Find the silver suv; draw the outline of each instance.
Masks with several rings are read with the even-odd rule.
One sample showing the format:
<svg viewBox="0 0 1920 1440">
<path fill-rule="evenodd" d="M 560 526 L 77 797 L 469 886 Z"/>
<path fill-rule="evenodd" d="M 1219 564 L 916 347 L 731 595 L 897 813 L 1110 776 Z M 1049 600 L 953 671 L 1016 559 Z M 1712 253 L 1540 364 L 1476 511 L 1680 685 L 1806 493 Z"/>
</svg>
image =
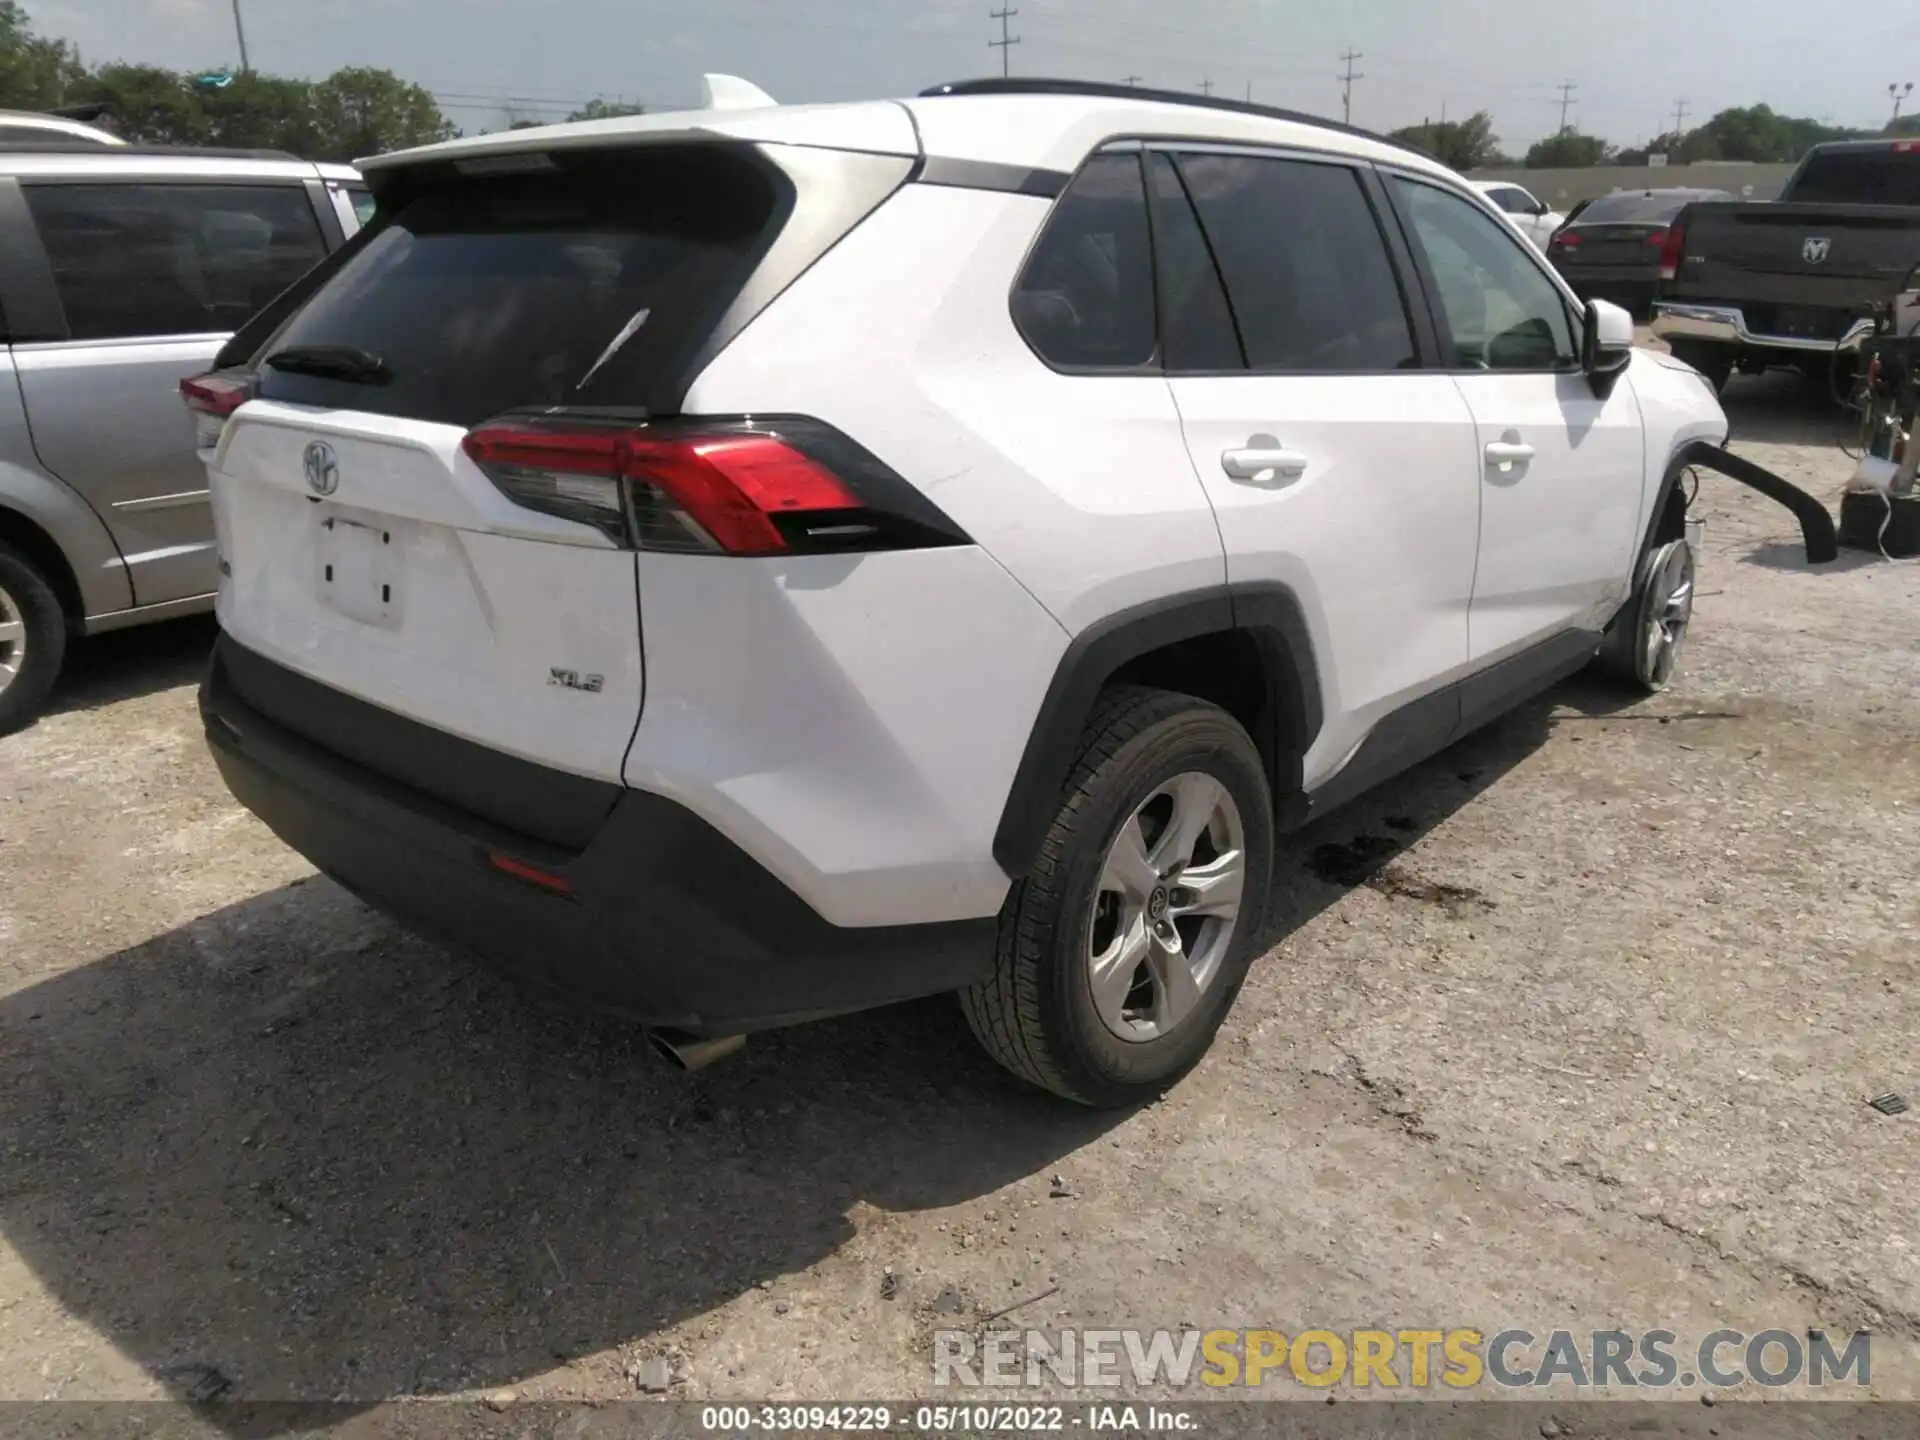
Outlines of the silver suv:
<svg viewBox="0 0 1920 1440">
<path fill-rule="evenodd" d="M 0 388 L 0 733 L 29 719 L 55 682 L 68 638 L 211 608 L 216 578 L 212 520 L 193 422 L 181 409 L 178 382 L 206 370 L 247 320 L 357 231 L 371 201 L 356 171 L 268 153 L 49 145 L 0 131 L 0 361 L 8 373 Z"/>
</svg>

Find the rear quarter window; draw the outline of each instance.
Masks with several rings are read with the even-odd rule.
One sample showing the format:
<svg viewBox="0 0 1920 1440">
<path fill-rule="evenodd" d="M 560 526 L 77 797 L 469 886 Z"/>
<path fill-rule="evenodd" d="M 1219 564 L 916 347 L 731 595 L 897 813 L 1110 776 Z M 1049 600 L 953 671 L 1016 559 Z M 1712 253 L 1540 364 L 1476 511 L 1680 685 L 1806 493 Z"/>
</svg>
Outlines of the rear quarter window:
<svg viewBox="0 0 1920 1440">
<path fill-rule="evenodd" d="M 1857 150 L 1817 151 L 1809 155 L 1783 199 L 1798 203 L 1864 204 L 1920 207 L 1920 148 L 1904 149 L 1889 146 Z"/>
</svg>

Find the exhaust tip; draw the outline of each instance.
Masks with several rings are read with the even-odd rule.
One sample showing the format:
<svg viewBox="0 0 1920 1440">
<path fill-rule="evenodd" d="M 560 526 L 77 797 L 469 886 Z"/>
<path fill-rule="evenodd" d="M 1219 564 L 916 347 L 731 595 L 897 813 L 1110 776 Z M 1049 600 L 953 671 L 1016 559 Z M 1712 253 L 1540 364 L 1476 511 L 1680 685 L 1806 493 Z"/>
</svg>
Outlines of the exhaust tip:
<svg viewBox="0 0 1920 1440">
<path fill-rule="evenodd" d="M 717 1037 L 696 1037 L 676 1031 L 650 1029 L 645 1032 L 647 1041 L 656 1053 L 680 1070 L 691 1072 L 706 1068 L 742 1050 L 746 1042 L 743 1034 Z"/>
</svg>

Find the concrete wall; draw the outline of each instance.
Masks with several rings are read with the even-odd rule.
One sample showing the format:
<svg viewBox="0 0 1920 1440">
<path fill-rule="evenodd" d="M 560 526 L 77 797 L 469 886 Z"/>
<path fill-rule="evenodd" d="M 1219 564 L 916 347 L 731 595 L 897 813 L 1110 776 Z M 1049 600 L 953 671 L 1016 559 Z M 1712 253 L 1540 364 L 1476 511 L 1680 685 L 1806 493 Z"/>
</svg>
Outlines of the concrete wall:
<svg viewBox="0 0 1920 1440">
<path fill-rule="evenodd" d="M 1775 200 L 1795 167 L 1790 164 L 1703 163 L 1683 166 L 1651 167 L 1609 167 L 1528 170 L 1523 168 L 1474 171 L 1469 177 L 1477 181 L 1510 181 L 1521 185 L 1561 212 L 1580 199 L 1599 197 L 1616 189 L 1674 188 L 1713 188 L 1727 191 L 1739 199 Z"/>
</svg>

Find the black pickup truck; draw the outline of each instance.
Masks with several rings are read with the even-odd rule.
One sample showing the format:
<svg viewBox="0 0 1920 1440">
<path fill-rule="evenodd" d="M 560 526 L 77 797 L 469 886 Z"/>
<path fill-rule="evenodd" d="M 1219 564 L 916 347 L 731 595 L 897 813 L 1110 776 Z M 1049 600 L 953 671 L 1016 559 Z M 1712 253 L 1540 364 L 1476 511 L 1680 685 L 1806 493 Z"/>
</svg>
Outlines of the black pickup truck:
<svg viewBox="0 0 1920 1440">
<path fill-rule="evenodd" d="M 1823 378 L 1833 374 L 1836 352 L 1846 350 L 1868 329 L 1870 306 L 1888 300 L 1920 259 L 1920 138 L 1833 142 L 1809 150 L 1775 203 L 1695 203 L 1682 212 L 1666 235 L 1652 330 L 1718 387 L 1736 367 L 1753 373 L 1774 365 L 1795 365 Z"/>
</svg>

